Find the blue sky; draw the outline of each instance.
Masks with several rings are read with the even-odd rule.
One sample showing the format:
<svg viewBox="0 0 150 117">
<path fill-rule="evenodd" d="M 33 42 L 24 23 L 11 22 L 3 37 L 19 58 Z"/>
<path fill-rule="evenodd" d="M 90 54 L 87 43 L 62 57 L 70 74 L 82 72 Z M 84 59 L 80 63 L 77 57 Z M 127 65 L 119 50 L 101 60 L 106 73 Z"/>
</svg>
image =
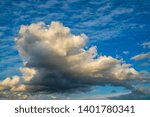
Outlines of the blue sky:
<svg viewBox="0 0 150 117">
<path fill-rule="evenodd" d="M 72 33 L 76 35 L 83 33 L 87 35 L 88 39 L 87 46 L 97 46 L 97 50 L 100 55 L 112 56 L 114 58 L 123 59 L 125 63 L 131 64 L 133 68 L 140 72 L 144 72 L 150 73 L 150 44 L 146 44 L 150 41 L 150 0 L 60 0 L 22 0 L 20 1 L 16 0 L 0 0 L 0 79 L 2 80 L 9 76 L 13 76 L 16 75 L 21 76 L 19 68 L 23 66 L 22 59 L 19 54 L 15 45 L 15 37 L 17 37 L 21 25 L 29 25 L 33 23 L 40 22 L 44 22 L 45 24 L 49 24 L 53 21 L 59 21 L 65 26 L 70 28 Z M 99 94 L 112 93 L 114 89 L 117 92 L 124 92 L 128 91 L 127 89 L 110 86 L 96 88 L 95 94 Z M 147 54 L 141 59 L 137 59 L 140 57 L 134 57 L 142 54 Z M 102 89 L 106 92 L 101 92 Z M 94 95 L 90 93 L 86 94 Z M 100 91 L 99 93 L 96 91 Z"/>
</svg>

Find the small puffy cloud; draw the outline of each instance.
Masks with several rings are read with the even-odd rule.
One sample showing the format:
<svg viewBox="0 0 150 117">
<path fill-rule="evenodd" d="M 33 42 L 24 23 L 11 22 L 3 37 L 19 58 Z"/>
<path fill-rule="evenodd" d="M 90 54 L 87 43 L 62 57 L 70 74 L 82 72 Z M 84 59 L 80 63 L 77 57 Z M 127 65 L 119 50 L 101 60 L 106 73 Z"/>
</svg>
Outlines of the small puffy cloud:
<svg viewBox="0 0 150 117">
<path fill-rule="evenodd" d="M 141 60 L 146 59 L 150 59 L 150 52 L 146 53 L 143 53 L 135 56 L 130 59 L 138 61 Z"/>
<path fill-rule="evenodd" d="M 129 55 L 129 51 L 123 51 L 123 54 L 127 55 L 128 53 Z"/>
<path fill-rule="evenodd" d="M 8 77 L 2 81 L 0 83 L 0 90 L 8 89 L 14 87 L 12 86 L 16 86 L 19 82 L 19 77 L 18 76 L 14 76 L 12 79 Z"/>
<path fill-rule="evenodd" d="M 2 84 L 0 85 L 7 86 L 5 87 L 9 86 L 13 86 L 17 84 L 18 84 L 19 80 L 19 77 L 17 76 L 15 76 L 11 79 L 8 77 L 0 83 Z"/>
<path fill-rule="evenodd" d="M 150 42 L 146 42 L 141 45 L 145 48 L 150 48 Z"/>
<path fill-rule="evenodd" d="M 72 89 L 76 88 L 77 89 L 91 85 L 104 85 L 108 84 L 115 85 L 126 85 L 121 82 L 128 79 L 132 79 L 141 78 L 140 73 L 133 68 L 128 64 L 124 64 L 121 60 L 116 59 L 110 56 L 99 56 L 97 52 L 96 45 L 89 48 L 85 48 L 87 39 L 87 37 L 85 34 L 77 35 L 73 35 L 68 27 L 63 26 L 60 22 L 53 22 L 49 25 L 45 25 L 42 21 L 38 23 L 32 24 L 28 26 L 21 26 L 18 37 L 16 41 L 16 44 L 20 54 L 23 58 L 24 66 L 21 70 L 25 82 L 32 87 L 27 89 L 33 90 L 55 90 L 55 91 Z"/>
<path fill-rule="evenodd" d="M 0 91 L 5 90 L 19 91 L 25 91 L 25 85 L 21 84 L 20 83 L 20 78 L 17 76 L 13 76 L 13 78 L 8 77 L 2 81 L 0 81 Z"/>
<path fill-rule="evenodd" d="M 26 82 L 30 81 L 32 77 L 36 74 L 36 70 L 32 68 L 33 69 L 25 67 L 24 68 L 20 68 L 21 73 L 22 72 L 25 83 Z"/>
</svg>

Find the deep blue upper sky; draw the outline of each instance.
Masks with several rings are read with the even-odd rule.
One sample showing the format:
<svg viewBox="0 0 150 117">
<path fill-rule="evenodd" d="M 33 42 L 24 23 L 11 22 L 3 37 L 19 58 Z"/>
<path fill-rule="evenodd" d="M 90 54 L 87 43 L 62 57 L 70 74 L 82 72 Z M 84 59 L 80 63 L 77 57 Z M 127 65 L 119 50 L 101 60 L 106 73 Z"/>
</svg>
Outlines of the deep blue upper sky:
<svg viewBox="0 0 150 117">
<path fill-rule="evenodd" d="M 88 36 L 89 40 L 88 45 L 97 45 L 98 53 L 104 55 L 115 57 L 119 59 L 123 58 L 125 62 L 131 64 L 138 71 L 142 71 L 142 70 L 150 72 L 150 62 L 149 58 L 139 61 L 131 60 L 131 57 L 143 53 L 148 53 L 150 50 L 150 48 L 145 48 L 141 45 L 146 42 L 150 42 L 150 0 L 0 0 L 0 79 L 3 79 L 8 76 L 16 75 L 20 75 L 19 69 L 22 65 L 22 61 L 19 55 L 15 46 L 14 38 L 17 37 L 19 29 L 21 25 L 29 25 L 29 24 L 41 21 L 46 22 L 44 23 L 49 24 L 53 21 L 59 21 L 71 29 L 72 33 L 77 34 L 84 33 Z"/>
</svg>

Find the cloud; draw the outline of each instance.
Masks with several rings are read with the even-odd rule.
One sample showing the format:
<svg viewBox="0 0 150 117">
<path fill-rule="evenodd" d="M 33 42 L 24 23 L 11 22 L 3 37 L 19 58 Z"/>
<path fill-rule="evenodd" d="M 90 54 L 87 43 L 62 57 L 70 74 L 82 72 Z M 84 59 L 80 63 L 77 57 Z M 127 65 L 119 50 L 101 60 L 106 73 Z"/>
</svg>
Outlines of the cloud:
<svg viewBox="0 0 150 117">
<path fill-rule="evenodd" d="M 149 60 L 145 62 L 143 62 L 139 65 L 145 67 L 150 65 L 150 60 Z"/>
<path fill-rule="evenodd" d="M 0 83 L 0 91 L 5 90 L 18 91 L 24 91 L 25 90 L 25 86 L 23 84 L 19 84 L 19 82 L 20 78 L 17 76 L 13 76 L 13 78 L 8 77 L 2 81 Z"/>
<path fill-rule="evenodd" d="M 110 56 L 99 56 L 97 52 L 96 46 L 93 46 L 87 49 L 85 47 L 88 40 L 87 36 L 85 34 L 77 35 L 73 35 L 68 27 L 63 26 L 60 22 L 53 22 L 49 25 L 45 25 L 44 22 L 34 23 L 28 26 L 21 26 L 19 33 L 18 39 L 16 41 L 16 45 L 18 49 L 20 54 L 22 57 L 24 62 L 24 66 L 21 70 L 25 84 L 31 87 L 26 89 L 38 91 L 42 90 L 46 91 L 61 91 L 77 89 L 80 90 L 84 89 L 86 87 L 93 85 L 105 85 L 109 84 L 114 85 L 122 85 L 129 88 L 128 84 L 122 82 L 128 79 L 136 79 L 142 77 L 138 71 L 137 71 L 128 64 L 124 64 L 122 60 L 118 60 Z"/>
<path fill-rule="evenodd" d="M 89 34 L 90 37 L 97 40 L 97 39 L 102 40 L 107 40 L 112 39 L 118 37 L 119 33 L 120 35 L 124 29 L 129 28 L 129 25 L 132 25 L 128 23 L 128 27 L 125 23 L 126 22 L 128 22 L 128 18 L 125 22 L 118 22 L 115 17 L 119 17 L 121 15 L 130 14 L 134 12 L 134 10 L 135 9 L 131 8 L 118 7 L 114 9 L 112 3 L 106 1 L 100 2 L 92 2 L 92 4 L 97 4 L 95 5 L 102 4 L 104 5 L 98 7 L 100 8 L 97 11 L 96 9 L 94 15 L 93 12 L 91 9 L 88 9 L 86 8 L 83 13 L 82 11 L 80 14 L 76 14 L 72 17 L 74 18 L 78 18 L 78 19 L 83 17 L 87 20 L 83 20 L 83 21 L 76 24 L 77 30 L 78 32 L 78 30 L 82 31 L 82 29 L 83 29 L 85 33 Z M 99 27 L 101 27 L 99 30 L 94 30 L 96 29 Z M 93 31 L 91 32 L 91 26 Z M 112 9 L 110 13 L 109 10 L 111 9 Z M 107 3 L 102 3 L 105 2 Z M 105 12 L 108 11 L 107 13 Z M 86 26 L 86 31 L 85 29 Z M 109 29 L 108 27 L 109 25 Z"/>
<path fill-rule="evenodd" d="M 22 72 L 25 83 L 26 82 L 30 81 L 32 77 L 36 74 L 36 70 L 34 69 L 23 67 L 25 68 L 20 68 L 21 73 Z"/>
<path fill-rule="evenodd" d="M 148 53 L 142 53 L 135 56 L 130 59 L 137 61 L 145 60 L 145 61 L 139 64 L 139 65 L 143 67 L 148 66 L 150 65 L 150 52 L 146 52 Z M 146 42 L 140 45 L 144 46 L 142 47 L 144 48 L 148 48 L 149 50 L 150 46 L 150 42 Z"/>
<path fill-rule="evenodd" d="M 12 79 L 8 77 L 4 80 L 1 82 L 0 83 L 1 89 L 6 88 L 7 88 L 17 85 L 19 81 L 19 77 L 18 76 L 14 76 Z"/>
<path fill-rule="evenodd" d="M 30 95 L 26 94 L 25 94 L 22 92 L 6 91 L 0 91 L 0 99 L 2 99 L 7 100 L 5 99 L 10 100 L 23 100 L 28 99 Z"/>
<path fill-rule="evenodd" d="M 82 97 L 78 99 L 82 99 L 86 100 L 84 99 L 89 100 L 106 100 L 118 98 L 125 96 L 130 94 L 130 92 L 120 92 L 118 93 L 104 94 L 103 95 L 97 94 L 99 95 L 94 95 L 87 97 Z"/>
<path fill-rule="evenodd" d="M 150 52 L 146 53 L 143 53 L 135 56 L 130 59 L 138 61 L 144 59 L 149 59 L 150 57 Z"/>
<path fill-rule="evenodd" d="M 150 87 L 145 87 L 147 88 L 143 87 L 140 87 L 127 94 L 123 95 L 121 95 L 117 97 L 113 96 L 115 97 L 111 97 L 108 99 L 115 99 L 119 100 L 117 99 L 126 100 L 149 100 L 150 98 Z"/>
<path fill-rule="evenodd" d="M 123 54 L 127 55 L 128 53 L 129 55 L 129 51 L 123 51 Z"/>
<path fill-rule="evenodd" d="M 145 48 L 150 48 L 150 42 L 146 42 L 141 45 Z"/>
</svg>

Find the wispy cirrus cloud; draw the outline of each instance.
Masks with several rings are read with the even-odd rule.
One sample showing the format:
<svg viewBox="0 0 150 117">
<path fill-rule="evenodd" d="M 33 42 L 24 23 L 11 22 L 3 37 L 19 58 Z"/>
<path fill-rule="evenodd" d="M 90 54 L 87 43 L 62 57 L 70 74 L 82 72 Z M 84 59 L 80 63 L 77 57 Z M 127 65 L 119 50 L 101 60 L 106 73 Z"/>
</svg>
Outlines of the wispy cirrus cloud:
<svg viewBox="0 0 150 117">
<path fill-rule="evenodd" d="M 146 60 L 139 65 L 144 67 L 145 66 L 149 66 L 150 64 L 150 52 L 146 52 L 148 53 L 142 53 L 134 56 L 130 59 L 137 61 L 139 61 Z M 150 42 L 144 42 L 144 43 L 140 45 L 144 46 L 142 47 L 145 48 L 149 49 L 150 47 Z"/>
<path fill-rule="evenodd" d="M 143 53 L 135 56 L 130 59 L 135 60 L 136 60 L 136 61 L 144 59 L 150 59 L 150 52 L 146 53 Z"/>
</svg>

